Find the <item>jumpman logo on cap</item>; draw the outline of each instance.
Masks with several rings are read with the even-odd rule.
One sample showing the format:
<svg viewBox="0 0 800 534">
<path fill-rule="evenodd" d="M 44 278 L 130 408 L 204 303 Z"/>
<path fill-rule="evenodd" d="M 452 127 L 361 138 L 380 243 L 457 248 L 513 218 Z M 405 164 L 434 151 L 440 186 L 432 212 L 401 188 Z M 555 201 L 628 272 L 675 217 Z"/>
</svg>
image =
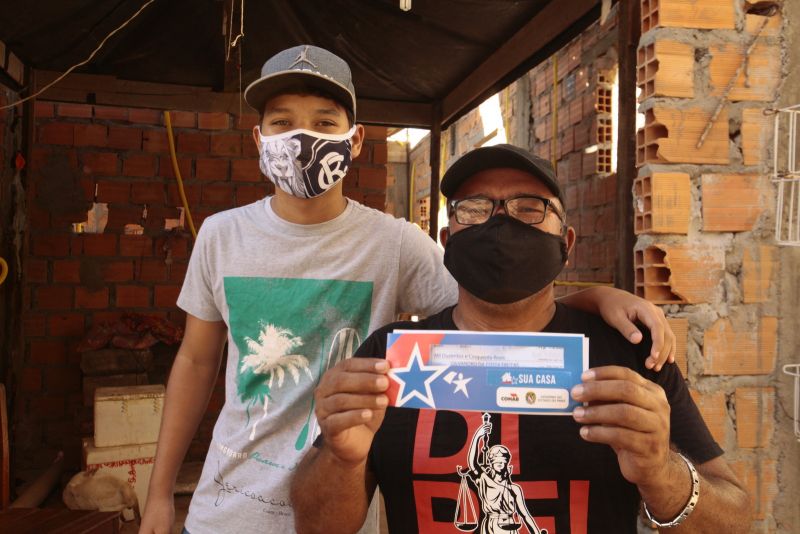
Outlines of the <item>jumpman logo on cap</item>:
<svg viewBox="0 0 800 534">
<path fill-rule="evenodd" d="M 317 66 L 312 62 L 308 58 L 308 51 L 309 47 L 306 45 L 300 52 L 295 60 L 289 67 L 290 69 L 299 63 L 306 63 L 316 70 L 319 70 Z"/>
</svg>

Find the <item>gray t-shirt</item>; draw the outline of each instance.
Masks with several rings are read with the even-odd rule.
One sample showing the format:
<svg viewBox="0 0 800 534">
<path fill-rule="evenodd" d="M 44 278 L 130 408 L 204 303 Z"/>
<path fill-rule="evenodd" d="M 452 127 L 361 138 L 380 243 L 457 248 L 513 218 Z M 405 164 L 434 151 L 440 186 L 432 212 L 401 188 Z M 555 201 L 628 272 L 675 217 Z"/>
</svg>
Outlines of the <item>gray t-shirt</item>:
<svg viewBox="0 0 800 534">
<path fill-rule="evenodd" d="M 444 267 L 440 248 L 416 226 L 349 200 L 345 211 L 333 220 L 313 225 L 297 225 L 281 219 L 272 211 L 269 198 L 207 218 L 198 234 L 178 304 L 184 311 L 206 321 L 224 321 L 228 327 L 228 351 L 226 375 L 226 400 L 216 424 L 203 472 L 191 503 L 185 527 L 193 534 L 294 532 L 293 512 L 289 496 L 290 476 L 319 431 L 314 415 L 313 392 L 323 372 L 351 355 L 370 332 L 394 319 L 400 311 L 428 315 L 456 302 L 457 286 Z"/>
</svg>

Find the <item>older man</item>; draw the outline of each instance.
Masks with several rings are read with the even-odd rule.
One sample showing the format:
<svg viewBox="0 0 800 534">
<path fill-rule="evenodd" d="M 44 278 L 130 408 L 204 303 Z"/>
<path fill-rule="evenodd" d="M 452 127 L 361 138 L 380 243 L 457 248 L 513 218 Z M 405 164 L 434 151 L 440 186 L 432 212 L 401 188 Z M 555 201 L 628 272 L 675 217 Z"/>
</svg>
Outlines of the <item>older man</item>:
<svg viewBox="0 0 800 534">
<path fill-rule="evenodd" d="M 640 501 L 651 520 L 676 532 L 745 532 L 749 530 L 748 498 L 707 429 L 675 364 L 668 365 L 658 374 L 643 365 L 648 346 L 634 346 L 594 316 L 567 307 L 553 299 L 553 282 L 564 266 L 575 240 L 574 230 L 565 223 L 563 198 L 550 163 L 513 146 L 501 145 L 473 150 L 454 164 L 442 179 L 442 191 L 449 199 L 450 227 L 444 230 L 445 264 L 460 286 L 458 303 L 418 323 L 395 323 L 377 331 L 357 350 L 357 358 L 343 362 L 323 377 L 316 394 L 316 412 L 323 434 L 296 471 L 292 493 L 299 532 L 355 532 L 362 522 L 376 483 L 384 493 L 391 532 L 443 532 L 479 529 L 483 533 L 528 531 L 534 533 L 635 533 Z M 585 406 L 576 408 L 572 417 L 505 414 L 483 414 L 387 407 L 386 333 L 399 329 L 585 333 L 590 339 L 590 368 L 570 394 Z M 480 514 L 471 521 L 459 516 L 474 499 L 468 490 L 459 495 L 460 481 L 468 479 L 478 498 Z M 478 442 L 484 450 L 484 463 L 476 462 Z"/>
</svg>

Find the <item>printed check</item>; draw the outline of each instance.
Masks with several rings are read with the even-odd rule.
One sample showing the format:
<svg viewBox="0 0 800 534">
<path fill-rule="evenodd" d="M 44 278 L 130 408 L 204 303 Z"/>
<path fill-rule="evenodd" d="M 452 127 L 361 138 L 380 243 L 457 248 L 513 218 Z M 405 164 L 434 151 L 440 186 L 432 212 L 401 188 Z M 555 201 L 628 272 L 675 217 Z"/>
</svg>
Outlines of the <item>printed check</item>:
<svg viewBox="0 0 800 534">
<path fill-rule="evenodd" d="M 571 388 L 580 382 L 580 376 L 588 367 L 588 338 L 579 334 L 521 333 L 396 330 L 388 335 L 386 358 L 390 365 L 389 405 L 397 407 L 558 415 L 570 415 L 579 403 L 569 397 Z"/>
</svg>

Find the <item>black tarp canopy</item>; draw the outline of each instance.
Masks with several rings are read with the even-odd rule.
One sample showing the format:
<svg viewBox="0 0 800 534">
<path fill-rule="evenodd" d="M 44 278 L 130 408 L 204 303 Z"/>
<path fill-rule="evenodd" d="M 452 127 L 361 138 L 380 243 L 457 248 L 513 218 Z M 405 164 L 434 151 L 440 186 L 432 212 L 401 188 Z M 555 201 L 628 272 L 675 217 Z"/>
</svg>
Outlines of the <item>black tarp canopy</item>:
<svg viewBox="0 0 800 534">
<path fill-rule="evenodd" d="M 75 72 L 91 76 L 70 76 L 44 95 L 49 99 L 148 107 L 175 108 L 217 109 L 235 110 L 239 105 L 239 49 L 235 48 L 226 62 L 228 38 L 239 33 L 241 8 L 244 4 L 244 36 L 241 42 L 241 78 L 243 86 L 257 77 L 262 64 L 270 55 L 295 44 L 316 44 L 337 53 L 350 63 L 358 96 L 361 122 L 399 126 L 446 126 L 543 59 L 598 17 L 600 0 L 411 0 L 411 11 L 401 11 L 398 0 L 155 0 L 132 22 L 113 36 L 89 63 Z M 145 4 L 147 0 L 0 0 L 0 40 L 34 72 L 32 87 L 39 88 L 72 65 L 86 59 L 99 42 Z"/>
</svg>

